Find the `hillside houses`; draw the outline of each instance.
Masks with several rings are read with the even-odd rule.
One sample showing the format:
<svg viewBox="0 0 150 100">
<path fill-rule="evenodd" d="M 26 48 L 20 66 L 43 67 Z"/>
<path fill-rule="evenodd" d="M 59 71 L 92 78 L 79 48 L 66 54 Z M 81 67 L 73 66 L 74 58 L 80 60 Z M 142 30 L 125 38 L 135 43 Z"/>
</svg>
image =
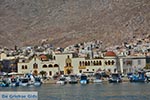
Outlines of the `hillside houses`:
<svg viewBox="0 0 150 100">
<path fill-rule="evenodd" d="M 31 46 L 19 48 L 11 49 L 12 50 L 6 49 L 0 49 L 0 66 L 1 64 L 0 70 L 8 72 L 15 71 L 22 74 L 29 73 L 39 74 L 41 71 L 45 71 L 47 76 L 51 77 L 55 75 L 56 74 L 80 74 L 84 73 L 87 74 L 91 74 L 101 70 L 113 73 L 118 72 L 126 74 L 126 73 L 136 71 L 134 70 L 142 69 L 150 63 L 150 39 L 146 37 L 144 38 L 140 38 L 132 40 L 132 42 L 129 41 L 125 42 L 121 45 L 110 46 L 104 49 L 103 46 L 103 42 L 98 40 L 85 43 L 81 43 L 74 45 L 69 46 L 65 48 L 58 47 L 56 48 L 53 47 L 49 44 L 40 46 Z"/>
</svg>

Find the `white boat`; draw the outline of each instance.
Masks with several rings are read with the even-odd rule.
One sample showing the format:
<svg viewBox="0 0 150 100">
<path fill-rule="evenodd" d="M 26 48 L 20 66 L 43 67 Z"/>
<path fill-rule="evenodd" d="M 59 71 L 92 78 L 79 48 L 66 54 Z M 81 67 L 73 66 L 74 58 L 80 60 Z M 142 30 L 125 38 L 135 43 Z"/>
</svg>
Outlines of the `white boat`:
<svg viewBox="0 0 150 100">
<path fill-rule="evenodd" d="M 12 78 L 11 80 L 11 84 L 10 82 L 9 86 L 14 87 L 19 86 L 19 79 L 15 78 Z"/>
<path fill-rule="evenodd" d="M 95 73 L 93 81 L 93 83 L 101 83 L 102 82 L 101 75 L 100 73 Z"/>
<path fill-rule="evenodd" d="M 20 78 L 20 82 L 19 85 L 22 86 L 28 86 L 29 84 L 29 79 L 27 78 L 22 78 L 21 80 Z"/>
<path fill-rule="evenodd" d="M 56 84 L 66 84 L 67 83 L 66 78 L 62 77 L 60 77 L 58 81 L 57 80 Z"/>
<path fill-rule="evenodd" d="M 102 83 L 102 80 L 100 79 L 94 79 L 93 82 L 96 83 Z"/>
</svg>

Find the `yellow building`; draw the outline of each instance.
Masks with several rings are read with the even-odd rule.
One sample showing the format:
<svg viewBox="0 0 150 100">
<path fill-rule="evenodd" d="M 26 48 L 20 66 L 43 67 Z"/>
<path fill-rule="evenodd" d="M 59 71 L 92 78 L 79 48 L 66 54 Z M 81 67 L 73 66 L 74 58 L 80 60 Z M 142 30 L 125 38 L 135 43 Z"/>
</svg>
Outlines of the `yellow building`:
<svg viewBox="0 0 150 100">
<path fill-rule="evenodd" d="M 21 60 L 20 58 L 20 62 L 18 64 L 18 73 L 31 73 L 29 72 L 35 73 L 39 73 L 41 71 L 46 71 L 48 76 L 52 76 L 57 73 L 68 74 L 82 74 L 80 73 L 90 74 L 96 72 L 101 69 L 102 70 L 108 70 L 112 72 L 115 72 L 117 70 L 117 66 L 116 55 L 113 53 L 109 53 L 111 52 L 107 53 L 106 54 L 104 58 L 96 59 L 91 59 L 79 58 L 74 58 L 72 54 L 68 53 L 61 53 L 55 54 L 54 52 L 53 57 L 55 59 L 51 60 L 46 60 L 46 59 L 43 55 L 42 58 L 36 56 L 34 57 L 30 60 Z"/>
</svg>

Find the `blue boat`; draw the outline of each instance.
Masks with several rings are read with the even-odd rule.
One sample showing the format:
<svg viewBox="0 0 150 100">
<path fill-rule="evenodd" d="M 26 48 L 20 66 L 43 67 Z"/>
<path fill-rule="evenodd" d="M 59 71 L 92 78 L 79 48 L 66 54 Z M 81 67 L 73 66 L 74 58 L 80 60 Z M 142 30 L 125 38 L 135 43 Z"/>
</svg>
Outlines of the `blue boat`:
<svg viewBox="0 0 150 100">
<path fill-rule="evenodd" d="M 89 80 L 88 80 L 86 75 L 81 75 L 80 79 L 80 83 L 83 84 L 88 84 L 89 82 Z"/>
<path fill-rule="evenodd" d="M 40 78 L 39 77 L 35 77 L 34 87 L 35 86 L 41 86 L 42 83 Z"/>
<path fill-rule="evenodd" d="M 113 73 L 115 74 L 111 74 L 111 76 L 108 81 L 111 83 L 118 83 L 122 82 L 121 75 L 117 73 Z"/>
<path fill-rule="evenodd" d="M 17 78 L 12 78 L 11 80 L 11 84 L 10 82 L 9 86 L 14 87 L 19 86 L 19 79 Z"/>
<path fill-rule="evenodd" d="M 130 82 L 145 82 L 146 81 L 145 72 L 138 72 L 138 74 L 133 74 L 130 78 Z"/>
<path fill-rule="evenodd" d="M 9 83 L 7 81 L 3 80 L 1 81 L 0 82 L 0 87 L 8 87 L 9 85 Z"/>
</svg>

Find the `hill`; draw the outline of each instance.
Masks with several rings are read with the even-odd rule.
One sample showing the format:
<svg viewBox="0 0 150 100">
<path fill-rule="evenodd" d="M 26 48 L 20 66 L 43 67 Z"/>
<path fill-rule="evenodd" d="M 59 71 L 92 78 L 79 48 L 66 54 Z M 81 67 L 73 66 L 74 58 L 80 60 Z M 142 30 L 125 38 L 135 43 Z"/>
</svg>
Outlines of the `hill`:
<svg viewBox="0 0 150 100">
<path fill-rule="evenodd" d="M 132 38 L 133 36 L 137 35 L 150 34 L 150 0 L 0 0 L 0 45 L 3 46 L 13 47 L 14 45 L 23 46 L 28 45 L 39 44 L 44 41 L 51 43 L 57 46 L 61 46 L 63 47 L 81 42 L 85 42 L 90 41 L 96 39 L 102 40 L 107 45 L 117 44 L 121 42 L 121 41 L 125 41 Z"/>
</svg>

